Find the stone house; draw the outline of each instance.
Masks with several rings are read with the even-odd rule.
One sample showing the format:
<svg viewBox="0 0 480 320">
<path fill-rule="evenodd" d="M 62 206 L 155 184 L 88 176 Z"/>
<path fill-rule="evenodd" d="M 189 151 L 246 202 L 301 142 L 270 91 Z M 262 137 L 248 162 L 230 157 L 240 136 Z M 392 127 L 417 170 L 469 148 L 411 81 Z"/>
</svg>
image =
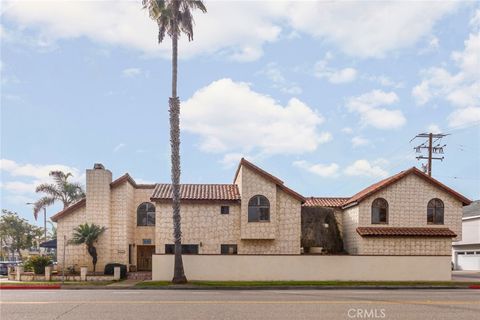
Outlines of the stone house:
<svg viewBox="0 0 480 320">
<path fill-rule="evenodd" d="M 450 255 L 452 238 L 461 239 L 462 206 L 471 203 L 466 198 L 432 178 L 413 168 L 379 182 L 348 198 L 306 198 L 289 188 L 279 179 L 242 158 L 231 184 L 181 184 L 182 251 L 186 254 L 298 255 L 302 252 L 301 243 L 301 216 L 302 206 L 315 206 L 333 208 L 346 250 L 351 255 Z M 65 266 L 87 266 L 92 269 L 91 260 L 83 246 L 68 245 L 73 228 L 86 222 L 108 227 L 97 243 L 98 260 L 97 267 L 101 271 L 106 263 L 115 262 L 126 264 L 137 270 L 152 270 L 152 254 L 173 254 L 171 184 L 138 184 L 127 174 L 112 181 L 112 173 L 100 164 L 96 164 L 93 169 L 88 169 L 86 175 L 86 197 L 50 218 L 57 223 L 57 234 L 58 262 L 61 267 L 65 259 Z"/>
</svg>

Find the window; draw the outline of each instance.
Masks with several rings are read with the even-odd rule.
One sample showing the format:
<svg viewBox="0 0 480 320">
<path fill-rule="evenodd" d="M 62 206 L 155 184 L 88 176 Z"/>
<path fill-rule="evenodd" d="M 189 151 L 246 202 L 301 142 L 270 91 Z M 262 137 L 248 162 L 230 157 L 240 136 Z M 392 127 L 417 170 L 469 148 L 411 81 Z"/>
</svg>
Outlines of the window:
<svg viewBox="0 0 480 320">
<path fill-rule="evenodd" d="M 182 244 L 182 254 L 198 254 L 198 245 L 194 244 Z M 175 245 L 173 244 L 166 244 L 165 247 L 165 254 L 174 254 L 174 249 Z"/>
<path fill-rule="evenodd" d="M 229 206 L 221 206 L 221 214 L 229 214 Z"/>
<path fill-rule="evenodd" d="M 388 224 L 388 203 L 385 199 L 381 198 L 378 198 L 373 201 L 372 206 L 372 210 L 371 223 L 374 224 Z"/>
<path fill-rule="evenodd" d="M 235 244 L 221 244 L 221 254 L 224 255 L 230 255 L 237 254 L 237 245 Z"/>
<path fill-rule="evenodd" d="M 152 203 L 146 202 L 141 204 L 140 204 L 137 209 L 137 226 L 155 226 L 155 207 Z"/>
<path fill-rule="evenodd" d="M 439 199 L 435 198 L 436 199 L 433 199 L 428 202 L 427 211 L 427 223 L 430 224 L 444 224 L 444 206 L 443 202 Z"/>
<path fill-rule="evenodd" d="M 270 207 L 268 199 L 264 196 L 260 195 L 256 195 L 249 200 L 248 207 L 248 222 L 268 222 L 270 219 L 270 213 L 269 211 Z"/>
</svg>

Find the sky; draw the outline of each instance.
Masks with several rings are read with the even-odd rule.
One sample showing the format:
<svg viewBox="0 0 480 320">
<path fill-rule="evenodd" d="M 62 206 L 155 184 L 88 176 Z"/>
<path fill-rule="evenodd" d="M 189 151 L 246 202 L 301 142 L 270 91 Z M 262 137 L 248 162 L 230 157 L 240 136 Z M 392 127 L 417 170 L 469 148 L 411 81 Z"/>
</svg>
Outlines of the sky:
<svg viewBox="0 0 480 320">
<path fill-rule="evenodd" d="M 206 1 L 208 14 L 195 13 L 194 42 L 182 36 L 179 48 L 179 94 L 181 101 L 181 139 L 182 183 L 231 183 L 240 158 L 245 157 L 284 181 L 286 185 L 306 196 L 350 196 L 376 181 L 414 166 L 422 167 L 413 148 L 425 140 L 410 140 L 417 134 L 427 132 L 450 134 L 438 142 L 444 149 L 444 160 L 433 162 L 433 177 L 472 199 L 480 199 L 480 6 L 476 1 L 400 2 L 372 1 L 347 2 L 281 1 Z M 117 178 L 127 172 L 139 183 L 170 182 L 168 103 L 171 81 L 170 41 L 157 44 L 157 27 L 139 1 L 20 1 L 2 1 L 0 29 L 1 45 L 1 206 L 33 221 L 32 208 L 25 204 L 39 198 L 34 186 L 49 181 L 48 171 L 58 169 L 73 173 L 73 180 L 84 183 L 86 169 L 100 162 Z M 49 217 L 61 209 L 57 205 L 46 210 Z"/>
</svg>

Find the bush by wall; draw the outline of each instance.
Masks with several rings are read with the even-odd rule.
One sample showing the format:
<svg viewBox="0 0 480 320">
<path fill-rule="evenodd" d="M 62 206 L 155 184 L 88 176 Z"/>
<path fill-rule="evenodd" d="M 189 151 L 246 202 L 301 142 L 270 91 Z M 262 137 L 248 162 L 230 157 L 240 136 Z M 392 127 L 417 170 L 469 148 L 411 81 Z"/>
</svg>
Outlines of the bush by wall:
<svg viewBox="0 0 480 320">
<path fill-rule="evenodd" d="M 23 264 L 24 270 L 27 271 L 32 271 L 36 274 L 45 274 L 45 267 L 46 267 L 52 264 L 52 261 L 50 257 L 46 256 L 42 256 L 38 255 L 40 256 L 33 256 L 26 260 Z"/>
</svg>

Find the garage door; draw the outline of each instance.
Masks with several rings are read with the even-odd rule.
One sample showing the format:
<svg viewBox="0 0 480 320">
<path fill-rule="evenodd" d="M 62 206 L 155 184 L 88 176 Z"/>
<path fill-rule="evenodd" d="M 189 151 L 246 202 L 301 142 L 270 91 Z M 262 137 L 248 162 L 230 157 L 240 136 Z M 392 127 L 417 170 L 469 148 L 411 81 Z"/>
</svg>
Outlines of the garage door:
<svg viewBox="0 0 480 320">
<path fill-rule="evenodd" d="M 480 252 L 476 251 L 468 251 L 466 252 L 457 252 L 457 269 L 460 270 L 480 270 Z"/>
</svg>

